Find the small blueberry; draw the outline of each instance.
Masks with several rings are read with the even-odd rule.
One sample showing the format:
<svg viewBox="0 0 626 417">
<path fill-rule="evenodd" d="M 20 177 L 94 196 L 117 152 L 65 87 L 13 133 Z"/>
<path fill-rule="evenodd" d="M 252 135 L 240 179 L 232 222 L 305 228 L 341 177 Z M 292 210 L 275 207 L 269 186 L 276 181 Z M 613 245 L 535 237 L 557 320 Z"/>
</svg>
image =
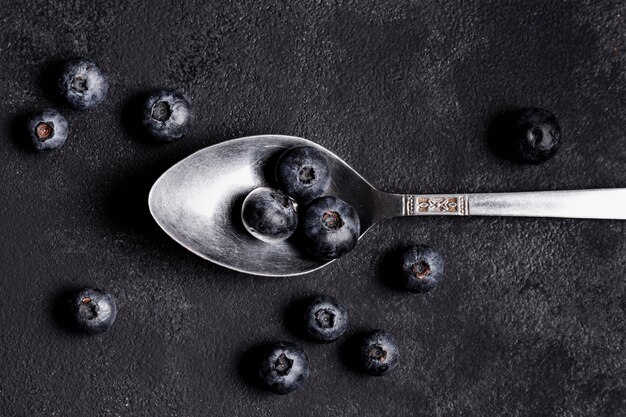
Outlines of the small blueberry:
<svg viewBox="0 0 626 417">
<path fill-rule="evenodd" d="M 344 306 L 334 297 L 324 295 L 320 295 L 311 300 L 307 305 L 304 311 L 303 319 L 306 332 L 312 339 L 322 342 L 330 342 L 334 341 L 344 334 L 348 326 L 348 313 Z"/>
<path fill-rule="evenodd" d="M 244 225 L 248 232 L 258 239 L 268 243 L 275 243 L 283 241 L 290 237 L 296 229 L 298 222 L 298 217 L 294 202 L 279 191 L 265 187 L 259 187 L 250 192 L 243 202 L 241 216 Z"/>
<path fill-rule="evenodd" d="M 359 346 L 359 354 L 363 370 L 368 373 L 375 376 L 381 376 L 388 373 L 398 365 L 399 357 L 399 352 L 397 344 L 392 336 L 387 332 L 380 330 L 375 330 L 364 336 Z"/>
<path fill-rule="evenodd" d="M 312 146 L 297 146 L 286 150 L 280 157 L 276 169 L 276 178 L 280 188 L 288 195 L 300 203 L 307 203 L 313 199 L 322 195 L 328 187 L 331 181 L 331 175 L 328 163 L 322 151 Z"/>
<path fill-rule="evenodd" d="M 188 133 L 191 127 L 192 120 L 191 103 L 187 97 L 175 91 L 158 91 L 150 96 L 145 103 L 144 110 L 143 122 L 149 132 L 156 140 L 168 142 L 172 142 L 180 139 Z"/>
<path fill-rule="evenodd" d="M 442 255 L 437 251 L 431 247 L 424 245 L 415 245 L 403 251 L 402 260 L 401 285 L 407 290 L 413 292 L 422 293 L 427 292 L 433 289 L 443 276 L 444 268 L 444 261 Z"/>
<path fill-rule="evenodd" d="M 306 248 L 315 256 L 322 259 L 332 259 L 339 258 L 353 249 L 357 243 L 360 233 L 360 220 L 354 208 L 344 201 L 332 196 L 325 196 L 313 200 L 304 213 L 303 238 Z"/>
<path fill-rule="evenodd" d="M 46 109 L 30 117 L 27 124 L 27 133 L 30 140 L 35 149 L 41 151 L 55 150 L 61 148 L 65 143 L 68 133 L 68 123 L 64 117 L 54 109 Z"/>
<path fill-rule="evenodd" d="M 108 78 L 94 62 L 83 58 L 69 60 L 64 66 L 59 83 L 60 93 L 72 107 L 81 110 L 90 109 L 105 100 L 109 87 Z"/>
<path fill-rule="evenodd" d="M 304 350 L 299 346 L 293 343 L 287 342 L 279 342 L 267 348 L 260 354 L 259 374 L 261 385 L 265 388 L 278 394 L 286 394 L 299 388 L 304 384 L 308 377 L 310 372 L 310 367 L 309 360 Z"/>
<path fill-rule="evenodd" d="M 117 309 L 116 302 L 112 295 L 105 291 L 93 288 L 83 288 L 75 293 L 70 300 L 70 318 L 74 325 L 76 330 L 88 334 L 98 334 L 107 331 L 112 325 L 116 319 Z"/>
<path fill-rule="evenodd" d="M 555 116 L 550 112 L 546 110 L 538 108 L 529 108 L 517 111 L 513 117 L 513 123 L 510 129 L 512 153 L 513 157 L 522 162 L 535 163 L 542 163 L 553 157 L 559 149 L 561 142 L 561 129 Z"/>
</svg>

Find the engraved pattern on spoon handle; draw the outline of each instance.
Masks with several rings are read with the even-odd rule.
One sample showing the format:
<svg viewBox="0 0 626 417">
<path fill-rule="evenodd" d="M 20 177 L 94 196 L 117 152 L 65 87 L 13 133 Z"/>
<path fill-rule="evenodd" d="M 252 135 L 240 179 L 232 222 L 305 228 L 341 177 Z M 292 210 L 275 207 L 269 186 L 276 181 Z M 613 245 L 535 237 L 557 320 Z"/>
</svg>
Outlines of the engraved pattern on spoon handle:
<svg viewBox="0 0 626 417">
<path fill-rule="evenodd" d="M 437 195 L 403 195 L 402 200 L 402 216 L 427 215 L 469 215 L 468 195 L 464 194 L 439 194 Z"/>
<path fill-rule="evenodd" d="M 553 217 L 626 220 L 626 188 L 552 191 L 501 193 L 448 194 L 426 195 L 402 195 L 402 216 L 427 215 L 464 215 L 499 216 Z"/>
</svg>

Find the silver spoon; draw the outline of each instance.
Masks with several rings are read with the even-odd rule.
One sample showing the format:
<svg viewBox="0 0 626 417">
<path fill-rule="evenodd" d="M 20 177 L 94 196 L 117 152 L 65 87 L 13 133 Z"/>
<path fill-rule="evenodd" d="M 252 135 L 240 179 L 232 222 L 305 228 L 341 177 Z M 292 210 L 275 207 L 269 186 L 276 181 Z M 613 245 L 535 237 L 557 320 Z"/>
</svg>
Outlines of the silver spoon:
<svg viewBox="0 0 626 417">
<path fill-rule="evenodd" d="M 356 209 L 361 221 L 361 236 L 380 220 L 402 216 L 442 215 L 523 216 L 613 219 L 626 219 L 626 188 L 565 191 L 525 192 L 515 193 L 423 195 L 386 193 L 376 189 L 335 154 L 312 142 L 298 137 L 274 135 L 263 135 L 230 140 L 201 150 L 174 165 L 155 182 L 149 196 L 150 211 L 157 222 L 173 239 L 194 253 L 217 264 L 249 274 L 265 276 L 293 276 L 312 272 L 325 266 L 331 262 L 313 258 L 290 239 L 277 244 L 268 244 L 254 238 L 244 229 L 240 219 L 241 202 L 250 191 L 257 187 L 271 185 L 275 160 L 284 149 L 299 145 L 315 146 L 324 152 L 331 168 L 332 182 L 327 194 L 336 196 L 348 202 Z"/>
</svg>

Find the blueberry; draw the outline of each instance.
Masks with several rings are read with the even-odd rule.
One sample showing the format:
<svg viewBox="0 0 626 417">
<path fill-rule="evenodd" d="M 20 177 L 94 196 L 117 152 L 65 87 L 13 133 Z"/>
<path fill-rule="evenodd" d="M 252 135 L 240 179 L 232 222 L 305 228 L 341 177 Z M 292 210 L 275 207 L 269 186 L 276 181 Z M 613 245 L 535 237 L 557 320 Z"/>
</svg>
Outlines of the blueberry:
<svg viewBox="0 0 626 417">
<path fill-rule="evenodd" d="M 174 91 L 158 91 L 150 96 L 145 103 L 144 110 L 143 122 L 150 134 L 157 140 L 161 141 L 172 142 L 180 139 L 188 133 L 191 127 L 192 118 L 191 105 L 190 101 L 186 96 Z"/>
<path fill-rule="evenodd" d="M 298 222 L 298 217 L 294 202 L 279 191 L 265 187 L 259 187 L 250 192 L 243 202 L 241 214 L 242 221 L 248 232 L 258 239 L 268 243 L 275 243 L 283 241 L 290 237 L 296 229 Z"/>
<path fill-rule="evenodd" d="M 443 276 L 444 268 L 444 261 L 442 255 L 437 251 L 429 246 L 421 245 L 417 245 L 409 248 L 404 251 L 402 258 L 401 285 L 407 290 L 413 292 L 422 293 L 427 292 L 433 289 Z"/>
<path fill-rule="evenodd" d="M 53 150 L 61 148 L 64 144 L 67 138 L 68 132 L 68 124 L 65 118 L 54 109 L 46 109 L 30 117 L 27 124 L 28 136 L 36 150 L 42 151 Z"/>
<path fill-rule="evenodd" d="M 314 255 L 322 259 L 335 259 L 351 251 L 355 246 L 360 234 L 360 220 L 355 210 L 347 203 L 335 197 L 327 196 L 315 199 L 306 209 L 304 216 L 303 238 L 306 248 Z"/>
<path fill-rule="evenodd" d="M 386 374 L 397 366 L 399 359 L 399 352 L 397 344 L 390 334 L 381 330 L 376 330 L 369 333 L 362 338 L 359 347 L 359 356 L 363 370 L 372 375 L 379 376 Z"/>
<path fill-rule="evenodd" d="M 311 146 L 297 146 L 286 150 L 280 157 L 276 169 L 276 178 L 280 188 L 287 194 L 300 203 L 306 203 L 324 194 L 330 183 L 331 177 L 329 166 L 323 152 L 316 148 Z"/>
<path fill-rule="evenodd" d="M 307 304 L 304 313 L 304 323 L 307 334 L 313 339 L 322 342 L 330 342 L 335 340 L 342 336 L 347 329 L 348 325 L 348 314 L 344 306 L 335 298 L 330 296 L 321 295 L 316 297 Z"/>
<path fill-rule="evenodd" d="M 538 163 L 544 162 L 553 157 L 559 148 L 561 143 L 561 129 L 556 118 L 553 114 L 546 110 L 538 108 L 529 108 L 518 111 L 514 114 L 510 133 L 512 141 L 511 148 L 513 157 L 521 162 Z"/>
<path fill-rule="evenodd" d="M 79 58 L 68 61 L 63 68 L 61 77 L 59 83 L 60 93 L 72 107 L 81 110 L 89 109 L 101 103 L 106 97 L 109 87 L 108 78 L 95 63 L 84 58 Z"/>
<path fill-rule="evenodd" d="M 304 350 L 299 346 L 293 343 L 287 342 L 279 342 L 266 348 L 260 355 L 260 366 L 259 371 L 260 381 L 263 387 L 278 394 L 286 394 L 299 388 L 304 384 L 308 377 L 310 372 L 310 367 L 308 358 Z"/>
<path fill-rule="evenodd" d="M 88 334 L 98 334 L 107 331 L 112 325 L 116 319 L 117 309 L 116 302 L 112 295 L 105 291 L 98 289 L 88 287 L 78 291 L 70 298 L 70 318 L 78 331 Z"/>
</svg>

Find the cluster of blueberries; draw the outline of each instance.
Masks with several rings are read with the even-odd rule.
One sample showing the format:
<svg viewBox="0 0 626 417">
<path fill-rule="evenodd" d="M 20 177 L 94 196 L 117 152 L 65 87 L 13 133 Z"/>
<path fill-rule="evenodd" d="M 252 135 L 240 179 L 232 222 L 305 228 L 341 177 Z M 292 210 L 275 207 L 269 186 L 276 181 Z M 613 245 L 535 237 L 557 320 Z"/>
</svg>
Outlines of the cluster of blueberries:
<svg viewBox="0 0 626 417">
<path fill-rule="evenodd" d="M 278 394 L 286 394 L 300 388 L 308 378 L 310 373 L 310 363 L 307 355 L 303 348 L 292 342 L 277 342 L 260 350 L 256 358 L 256 364 L 258 371 L 258 382 L 265 388 Z M 346 309 L 335 297 L 320 295 L 309 301 L 301 311 L 302 315 L 299 319 L 301 328 L 305 329 L 307 336 L 312 340 L 323 343 L 333 342 L 343 335 L 348 327 L 348 314 Z M 381 330 L 373 330 L 359 339 L 355 354 L 362 369 L 371 375 L 380 376 L 386 374 L 397 366 L 399 358 L 399 352 L 398 345 L 390 334 Z"/>
<path fill-rule="evenodd" d="M 279 394 L 286 394 L 302 386 L 310 374 L 309 360 L 303 348 L 294 343 L 281 341 L 266 347 L 257 353 L 256 363 L 260 385 L 269 390 Z M 444 262 L 442 255 L 436 249 L 423 245 L 415 245 L 404 250 L 397 269 L 398 283 L 406 290 L 417 293 L 424 293 L 432 290 L 443 276 Z M 301 311 L 299 328 L 304 328 L 308 337 L 316 341 L 326 343 L 334 341 L 344 334 L 348 326 L 348 314 L 345 308 L 335 297 L 320 295 L 308 302 Z M 385 375 L 398 365 L 399 357 L 398 345 L 392 335 L 383 330 L 373 330 L 357 340 L 353 354 L 357 358 L 356 362 L 363 371 L 376 376 Z"/>
<path fill-rule="evenodd" d="M 267 243 L 275 243 L 284 241 L 293 235 L 299 223 L 303 223 L 302 238 L 305 247 L 315 256 L 322 259 L 335 259 L 351 251 L 355 246 L 360 234 L 360 222 L 356 210 L 343 200 L 332 196 L 319 197 L 325 193 L 331 182 L 331 173 L 327 160 L 321 151 L 311 146 L 298 146 L 287 149 L 279 158 L 276 168 L 276 179 L 281 190 L 264 187 L 257 188 L 250 192 L 243 202 L 241 216 L 245 228 L 255 237 Z M 303 220 L 299 222 L 298 209 L 304 207 Z"/>
<path fill-rule="evenodd" d="M 143 111 L 143 123 L 148 134 L 156 140 L 170 142 L 180 139 L 190 131 L 192 120 L 191 104 L 189 99 L 184 95 L 175 91 L 168 91 L 160 90 L 155 92 L 146 100 Z M 86 110 L 91 109 L 105 100 L 109 89 L 109 83 L 108 78 L 95 62 L 84 58 L 78 58 L 67 61 L 64 65 L 58 80 L 59 94 L 71 107 L 77 110 Z M 56 110 L 48 108 L 30 116 L 27 125 L 27 134 L 34 148 L 40 151 L 48 151 L 61 148 L 65 143 L 69 132 L 67 119 Z"/>
<path fill-rule="evenodd" d="M 144 104 L 142 121 L 148 135 L 159 141 L 170 142 L 180 139 L 190 131 L 193 117 L 190 100 L 184 95 L 175 91 L 159 90 L 150 95 Z M 117 313 L 117 305 L 114 297 L 106 291 L 88 287 L 63 296 L 60 302 L 62 309 L 59 313 L 61 320 L 76 330 L 86 334 L 99 334 L 109 329 L 115 321 Z M 77 58 L 66 61 L 58 78 L 58 93 L 71 108 L 78 110 L 88 110 L 103 102 L 106 98 L 109 87 L 109 79 L 94 61 L 84 58 Z M 49 151 L 61 148 L 66 142 L 69 130 L 67 120 L 55 109 L 47 108 L 29 117 L 27 124 L 27 135 L 34 148 L 39 151 Z"/>
</svg>

